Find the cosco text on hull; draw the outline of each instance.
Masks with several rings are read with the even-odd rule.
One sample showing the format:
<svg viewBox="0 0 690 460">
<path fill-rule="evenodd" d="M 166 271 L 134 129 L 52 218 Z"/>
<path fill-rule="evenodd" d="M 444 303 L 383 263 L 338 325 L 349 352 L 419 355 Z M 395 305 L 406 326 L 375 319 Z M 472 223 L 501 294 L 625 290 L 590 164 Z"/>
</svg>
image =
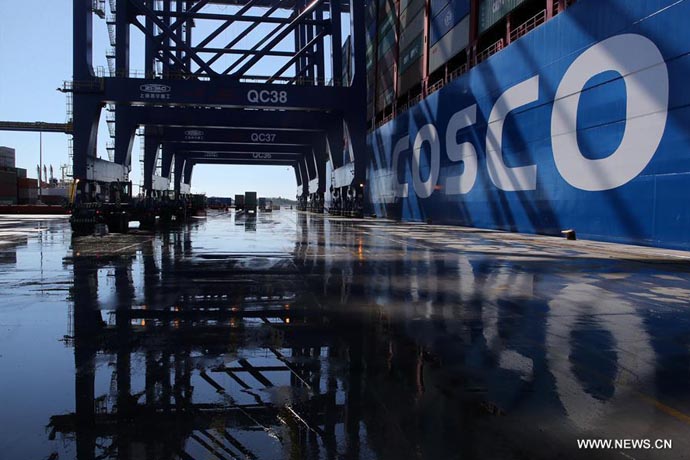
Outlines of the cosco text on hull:
<svg viewBox="0 0 690 460">
<path fill-rule="evenodd" d="M 543 126 L 549 126 L 553 160 L 562 179 L 575 188 L 588 191 L 603 191 L 617 188 L 629 182 L 640 174 L 652 159 L 663 136 L 667 120 L 669 97 L 669 78 L 666 64 L 657 46 L 648 38 L 635 34 L 624 34 L 612 37 L 596 44 L 585 51 L 569 66 L 558 86 L 552 103 L 551 120 L 543 120 Z M 538 74 L 509 88 L 495 101 L 488 117 L 484 142 L 481 146 L 468 139 L 477 125 L 477 104 L 470 105 L 452 115 L 444 130 L 439 130 L 433 122 L 421 126 L 414 137 L 405 134 L 395 142 L 392 159 L 393 170 L 397 170 L 402 154 L 411 151 L 411 175 L 415 194 L 421 198 L 429 198 L 437 189 L 448 195 L 466 194 L 474 189 L 480 164 L 476 148 L 484 147 L 488 176 L 495 187 L 506 192 L 528 191 L 537 189 L 538 164 L 508 166 L 504 158 L 504 127 L 510 114 L 533 104 L 545 103 Z M 612 153 L 605 158 L 590 159 L 578 140 L 578 115 L 582 92 L 589 81 L 605 73 L 616 73 L 623 81 L 627 92 L 624 135 Z M 449 161 L 465 163 L 461 174 L 448 176 L 439 184 L 442 146 Z M 402 197 L 408 196 L 408 183 L 398 181 L 395 195 Z"/>
</svg>

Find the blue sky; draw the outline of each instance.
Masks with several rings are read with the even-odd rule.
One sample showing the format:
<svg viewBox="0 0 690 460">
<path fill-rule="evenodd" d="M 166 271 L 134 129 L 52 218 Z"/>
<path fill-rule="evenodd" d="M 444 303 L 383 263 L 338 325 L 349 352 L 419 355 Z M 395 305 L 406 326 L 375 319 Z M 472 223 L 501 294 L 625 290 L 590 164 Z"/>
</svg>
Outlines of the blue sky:
<svg viewBox="0 0 690 460">
<path fill-rule="evenodd" d="M 66 122 L 66 96 L 56 90 L 66 80 L 71 80 L 72 52 L 72 0 L 23 0 L 17 3 L 4 0 L 0 2 L 0 17 L 4 19 L 0 25 L 0 120 Z M 295 197 L 295 173 L 287 167 L 205 166 L 195 168 L 192 184 L 194 192 L 228 196 L 248 190 L 255 190 L 264 196 Z M 17 166 L 28 170 L 29 176 L 36 177 L 36 166 L 39 161 L 39 133 L 20 133 L 0 131 L 0 145 L 15 148 L 17 153 Z M 61 165 L 68 162 L 68 136 L 63 134 L 43 134 L 44 163 L 53 165 L 57 176 Z M 104 51 L 109 45 L 104 21 L 94 17 L 94 65 L 107 67 Z M 143 61 L 138 51 L 143 48 L 137 32 L 132 35 L 132 69 L 143 69 Z M 141 180 L 138 141 L 134 143 L 131 180 L 137 185 Z M 106 158 L 105 144 L 108 139 L 103 113 L 99 134 L 99 156 Z M 227 43 L 238 30 L 233 26 L 218 38 Z"/>
</svg>

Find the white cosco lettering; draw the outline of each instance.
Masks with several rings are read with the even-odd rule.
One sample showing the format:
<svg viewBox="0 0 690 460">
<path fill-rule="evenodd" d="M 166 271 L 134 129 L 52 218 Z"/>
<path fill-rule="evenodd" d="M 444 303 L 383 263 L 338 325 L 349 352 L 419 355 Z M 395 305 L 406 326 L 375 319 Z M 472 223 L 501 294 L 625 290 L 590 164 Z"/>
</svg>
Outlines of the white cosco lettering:
<svg viewBox="0 0 690 460">
<path fill-rule="evenodd" d="M 265 90 L 250 90 L 247 94 L 248 101 L 255 104 L 260 103 L 282 104 L 286 104 L 288 100 L 287 91 Z"/>
<path fill-rule="evenodd" d="M 572 63 L 558 87 L 555 99 L 551 127 L 552 148 L 556 165 L 561 176 L 572 186 L 586 191 L 603 191 L 620 187 L 638 176 L 650 162 L 657 150 L 662 138 L 667 120 L 669 93 L 669 80 L 667 67 L 663 57 L 653 42 L 643 36 L 632 34 L 624 34 L 607 39 L 589 48 Z M 626 122 L 623 138 L 615 152 L 605 158 L 592 160 L 583 156 L 577 140 L 577 116 L 581 92 L 586 83 L 594 76 L 607 71 L 615 71 L 623 77 L 627 93 Z"/>
<path fill-rule="evenodd" d="M 620 187 L 637 177 L 651 161 L 662 139 L 668 117 L 669 87 L 668 70 L 663 57 L 654 43 L 645 37 L 634 34 L 625 34 L 610 38 L 594 45 L 577 58 L 567 70 L 556 92 L 551 121 L 551 136 L 554 161 L 562 178 L 575 188 L 588 191 L 603 191 Z M 624 80 L 627 94 L 625 129 L 622 141 L 613 153 L 604 159 L 590 160 L 583 155 L 577 140 L 577 119 L 581 92 L 590 79 L 608 71 L 618 72 Z M 503 130 L 507 116 L 516 109 L 538 101 L 540 76 L 535 76 L 506 90 L 494 104 L 489 116 L 486 140 L 487 171 L 490 179 L 497 188 L 504 191 L 524 191 L 537 189 L 537 164 L 509 167 L 504 163 Z M 468 194 L 475 184 L 478 170 L 477 151 L 471 142 L 457 143 L 458 131 L 475 125 L 477 106 L 473 105 L 454 114 L 446 127 L 445 145 L 448 158 L 453 162 L 465 162 L 462 175 L 446 177 L 444 193 L 448 195 Z M 412 175 L 415 193 L 421 198 L 428 198 L 436 188 L 440 166 L 440 142 L 436 127 L 431 123 L 420 128 L 415 138 L 412 154 Z M 430 148 L 430 172 L 426 182 L 421 179 L 420 163 L 422 147 L 427 142 Z M 409 135 L 397 140 L 394 147 L 392 169 L 397 172 L 398 162 L 403 152 L 409 149 Z M 407 184 L 395 180 L 396 196 L 407 196 Z"/>
<path fill-rule="evenodd" d="M 421 198 L 427 198 L 431 196 L 437 183 L 440 166 L 440 143 L 437 131 L 433 124 L 426 124 L 418 132 L 414 142 L 413 151 L 412 172 L 414 188 L 417 195 Z M 430 170 L 428 179 L 422 182 L 420 169 L 422 145 L 427 142 L 430 146 Z"/>
</svg>

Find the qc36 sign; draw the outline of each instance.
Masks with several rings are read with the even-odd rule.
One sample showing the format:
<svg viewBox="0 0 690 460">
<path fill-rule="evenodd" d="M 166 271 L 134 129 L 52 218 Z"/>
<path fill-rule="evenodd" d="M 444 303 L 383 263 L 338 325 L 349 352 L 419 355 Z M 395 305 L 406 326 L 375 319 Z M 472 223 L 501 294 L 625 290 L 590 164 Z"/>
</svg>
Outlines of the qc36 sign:
<svg viewBox="0 0 690 460">
<path fill-rule="evenodd" d="M 250 90 L 247 94 L 247 99 L 249 103 L 256 104 L 286 104 L 288 101 L 288 95 L 287 91 L 269 90 Z"/>
<path fill-rule="evenodd" d="M 603 191 L 618 188 L 630 182 L 642 172 L 655 155 L 665 130 L 669 103 L 669 78 L 667 65 L 657 46 L 648 38 L 635 34 L 621 34 L 602 41 L 592 46 L 575 59 L 561 78 L 552 101 L 551 119 L 533 124 L 550 128 L 550 140 L 554 163 L 562 179 L 575 188 L 586 191 Z M 510 113 L 530 104 L 543 100 L 540 91 L 540 76 L 536 75 L 505 90 L 494 103 L 487 120 L 486 134 L 483 145 L 458 140 L 459 131 L 476 126 L 478 105 L 474 104 L 459 110 L 451 116 L 442 135 L 434 123 L 420 126 L 413 140 L 408 135 L 398 139 L 393 148 L 392 163 L 395 169 L 403 152 L 412 150 L 411 169 L 414 191 L 421 198 L 428 198 L 440 187 L 446 195 L 462 195 L 473 191 L 480 167 L 477 148 L 484 148 L 488 176 L 495 187 L 505 192 L 514 192 L 536 190 L 538 165 L 509 166 L 504 159 L 504 126 Z M 599 159 L 588 158 L 578 143 L 578 125 L 579 107 L 583 89 L 592 78 L 607 72 L 617 72 L 623 79 L 626 93 L 625 128 L 621 140 L 607 157 Z M 442 144 L 451 163 L 464 162 L 462 173 L 445 178 L 445 183 L 439 184 Z M 424 146 L 428 156 L 428 177 L 422 178 L 421 157 Z M 398 183 L 398 196 L 407 196 L 408 184 Z"/>
</svg>

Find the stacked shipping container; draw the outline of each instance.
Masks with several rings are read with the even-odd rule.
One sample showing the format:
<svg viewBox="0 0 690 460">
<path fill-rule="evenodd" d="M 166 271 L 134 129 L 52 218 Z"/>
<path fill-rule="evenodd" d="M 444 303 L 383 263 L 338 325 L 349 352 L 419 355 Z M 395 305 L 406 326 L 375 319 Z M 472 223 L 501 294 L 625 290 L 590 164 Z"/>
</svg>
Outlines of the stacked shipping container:
<svg viewBox="0 0 690 460">
<path fill-rule="evenodd" d="M 0 167 L 0 204 L 17 204 L 17 174 L 15 168 Z"/>
<path fill-rule="evenodd" d="M 469 66 L 481 61 L 476 54 L 482 52 L 504 33 L 510 35 L 511 26 L 509 17 L 525 22 L 524 15 L 532 15 L 539 11 L 547 18 L 563 9 L 575 0 L 368 0 L 366 11 L 367 51 L 368 115 L 374 119 L 394 115 L 396 98 L 405 104 L 404 96 L 421 94 L 425 96 L 425 80 L 432 74 L 441 72 L 446 64 L 458 65 L 467 62 Z M 460 54 L 467 49 L 467 58 Z M 455 69 L 446 66 L 449 72 Z M 451 61 L 460 55 L 459 60 Z"/>
<path fill-rule="evenodd" d="M 35 203 L 37 199 L 38 183 L 37 179 L 27 179 L 27 170 L 22 168 L 15 168 L 15 150 L 7 147 L 0 147 L 0 204 L 6 205 L 23 204 L 31 204 Z"/>
<path fill-rule="evenodd" d="M 470 0 L 431 0 L 430 18 L 429 65 L 429 73 L 434 72 L 469 45 L 470 19 Z"/>
<path fill-rule="evenodd" d="M 24 177 L 17 177 L 17 204 L 35 204 L 38 199 L 38 180 Z M 46 199 L 42 200 L 47 204 L 61 204 L 60 202 L 54 203 L 49 203 Z"/>
<path fill-rule="evenodd" d="M 378 0 L 377 39 L 376 92 L 376 108 L 377 112 L 392 104 L 395 98 L 396 93 L 395 89 L 397 69 L 398 41 L 397 12 L 397 0 Z"/>
<path fill-rule="evenodd" d="M 376 76 L 376 68 L 375 64 L 376 60 L 377 2 L 376 0 L 369 0 L 366 9 L 366 51 L 367 73 L 367 116 L 372 119 L 375 115 L 374 108 Z"/>
<path fill-rule="evenodd" d="M 7 147 L 0 147 L 0 204 L 17 204 L 17 171 L 15 168 L 15 150 Z"/>
<path fill-rule="evenodd" d="M 426 40 L 425 32 L 426 26 L 426 0 L 400 0 L 400 13 L 399 18 L 400 36 L 398 64 L 399 62 L 398 73 L 399 83 L 396 95 L 401 96 L 421 82 L 424 75 L 425 68 L 423 59 Z"/>
<path fill-rule="evenodd" d="M 478 14 L 478 28 L 480 33 L 484 32 L 502 19 L 526 0 L 482 0 L 479 5 Z"/>
<path fill-rule="evenodd" d="M 0 146 L 0 167 L 4 167 L 15 168 L 15 150 L 8 147 Z"/>
</svg>

